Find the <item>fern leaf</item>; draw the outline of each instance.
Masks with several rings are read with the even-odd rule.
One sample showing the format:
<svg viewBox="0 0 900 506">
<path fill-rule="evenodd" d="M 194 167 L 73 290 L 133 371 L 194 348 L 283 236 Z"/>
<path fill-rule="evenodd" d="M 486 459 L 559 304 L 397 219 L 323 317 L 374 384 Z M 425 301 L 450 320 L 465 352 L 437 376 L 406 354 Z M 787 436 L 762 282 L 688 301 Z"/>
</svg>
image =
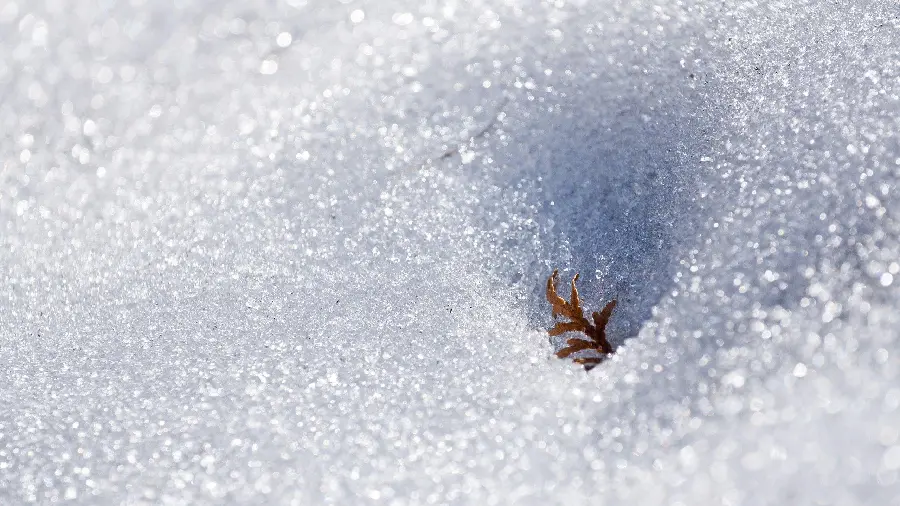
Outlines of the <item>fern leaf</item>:
<svg viewBox="0 0 900 506">
<path fill-rule="evenodd" d="M 553 316 L 555 317 L 559 315 L 565 314 L 565 310 L 567 302 L 558 295 L 556 288 L 558 277 L 558 270 L 555 270 L 551 276 L 547 281 L 546 293 L 546 297 L 552 308 Z"/>
<path fill-rule="evenodd" d="M 571 294 L 570 298 L 571 302 L 570 307 L 573 315 L 567 315 L 574 319 L 575 318 L 584 318 L 578 291 L 576 287 L 576 282 L 580 275 L 576 273 L 573 278 L 571 282 Z"/>
<path fill-rule="evenodd" d="M 585 325 L 581 322 L 557 322 L 555 326 L 547 332 L 551 336 L 555 336 L 560 335 L 566 332 L 577 331 L 585 331 Z"/>
<path fill-rule="evenodd" d="M 587 341 L 578 340 L 578 343 L 574 344 L 562 349 L 557 353 L 557 357 L 561 358 L 565 358 L 574 353 L 580 351 L 593 349 L 594 345 Z"/>
<path fill-rule="evenodd" d="M 557 336 L 567 332 L 583 332 L 590 340 L 579 338 L 571 338 L 567 340 L 567 346 L 557 352 L 558 358 L 565 358 L 580 351 L 589 350 L 602 355 L 598 357 L 576 357 L 574 362 L 584 365 L 585 369 L 589 370 L 603 361 L 605 357 L 615 352 L 607 339 L 605 330 L 617 302 L 613 300 L 606 304 L 601 311 L 592 313 L 593 325 L 585 318 L 579 294 L 576 285 L 579 275 L 575 274 L 571 281 L 571 289 L 570 302 L 564 299 L 557 293 L 557 285 L 559 274 L 558 270 L 554 270 L 553 274 L 548 278 L 546 288 L 546 297 L 551 306 L 553 317 L 563 316 L 571 320 L 566 322 L 558 322 L 547 332 L 551 336 Z"/>
</svg>

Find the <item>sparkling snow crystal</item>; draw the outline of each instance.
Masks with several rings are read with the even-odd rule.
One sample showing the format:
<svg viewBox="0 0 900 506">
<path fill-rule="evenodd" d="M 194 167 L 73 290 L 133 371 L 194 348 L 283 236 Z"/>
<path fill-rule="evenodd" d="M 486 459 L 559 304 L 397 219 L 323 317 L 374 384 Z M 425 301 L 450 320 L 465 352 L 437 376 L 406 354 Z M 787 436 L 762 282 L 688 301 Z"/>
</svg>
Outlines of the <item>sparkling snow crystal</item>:
<svg viewBox="0 0 900 506">
<path fill-rule="evenodd" d="M 900 12 L 895 1 L 824 2 L 457 0 L 130 0 L 5 0 L 0 8 L 0 504 L 9 504 L 531 504 L 689 505 L 900 504 L 900 89 Z M 562 343 L 546 334 L 552 323 L 543 284 L 556 267 L 564 280 L 576 273 L 586 306 L 619 300 L 607 332 L 618 353 L 590 372 L 552 355 Z"/>
</svg>

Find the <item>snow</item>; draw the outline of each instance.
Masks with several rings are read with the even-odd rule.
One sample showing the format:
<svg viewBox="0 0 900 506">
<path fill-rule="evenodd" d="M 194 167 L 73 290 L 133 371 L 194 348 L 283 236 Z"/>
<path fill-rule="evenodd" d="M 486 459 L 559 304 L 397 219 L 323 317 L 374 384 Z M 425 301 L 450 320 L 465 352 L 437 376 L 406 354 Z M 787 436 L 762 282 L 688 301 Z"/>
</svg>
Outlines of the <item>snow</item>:
<svg viewBox="0 0 900 506">
<path fill-rule="evenodd" d="M 228 1 L 106 2 L 44 0 L 0 5 L 0 274 L 0 504 L 100 504 L 900 504 L 900 315 L 900 209 L 894 196 L 900 171 L 900 24 L 895 3 L 555 1 Z M 620 300 L 609 331 L 620 352 L 590 373 L 553 355 L 543 284 L 554 268 L 581 274 L 580 289 L 589 310 L 614 297 Z"/>
</svg>

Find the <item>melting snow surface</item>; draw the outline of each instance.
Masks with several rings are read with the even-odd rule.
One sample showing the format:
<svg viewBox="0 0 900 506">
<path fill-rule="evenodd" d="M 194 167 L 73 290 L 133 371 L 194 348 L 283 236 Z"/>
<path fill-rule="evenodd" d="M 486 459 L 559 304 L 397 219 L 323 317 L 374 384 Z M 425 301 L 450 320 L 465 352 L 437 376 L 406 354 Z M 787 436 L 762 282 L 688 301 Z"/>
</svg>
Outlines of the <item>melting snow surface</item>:
<svg viewBox="0 0 900 506">
<path fill-rule="evenodd" d="M 900 13 L 895 2 L 445 1 L 5 1 L 0 11 L 0 504 L 23 504 L 557 504 L 664 505 L 900 504 L 900 85 Z M 582 275 L 581 292 L 588 308 L 619 298 L 609 332 L 620 353 L 590 373 L 554 357 L 543 285 L 553 268 Z"/>
</svg>

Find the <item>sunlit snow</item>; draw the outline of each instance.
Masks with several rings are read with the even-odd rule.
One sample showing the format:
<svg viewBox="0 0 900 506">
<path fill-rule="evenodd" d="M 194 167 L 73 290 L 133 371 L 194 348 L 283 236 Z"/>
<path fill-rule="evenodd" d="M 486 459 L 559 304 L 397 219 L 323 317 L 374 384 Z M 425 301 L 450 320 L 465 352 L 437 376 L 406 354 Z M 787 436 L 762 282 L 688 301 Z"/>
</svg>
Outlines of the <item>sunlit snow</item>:
<svg viewBox="0 0 900 506">
<path fill-rule="evenodd" d="M 282 0 L 4 1 L 0 12 L 0 504 L 518 504 L 703 505 L 900 504 L 900 200 L 900 11 L 893 1 L 842 2 Z M 586 306 L 619 299 L 609 330 L 619 353 L 591 372 L 556 357 L 546 331 L 552 321 L 542 286 L 556 267 L 566 278 L 577 272 Z"/>
</svg>

